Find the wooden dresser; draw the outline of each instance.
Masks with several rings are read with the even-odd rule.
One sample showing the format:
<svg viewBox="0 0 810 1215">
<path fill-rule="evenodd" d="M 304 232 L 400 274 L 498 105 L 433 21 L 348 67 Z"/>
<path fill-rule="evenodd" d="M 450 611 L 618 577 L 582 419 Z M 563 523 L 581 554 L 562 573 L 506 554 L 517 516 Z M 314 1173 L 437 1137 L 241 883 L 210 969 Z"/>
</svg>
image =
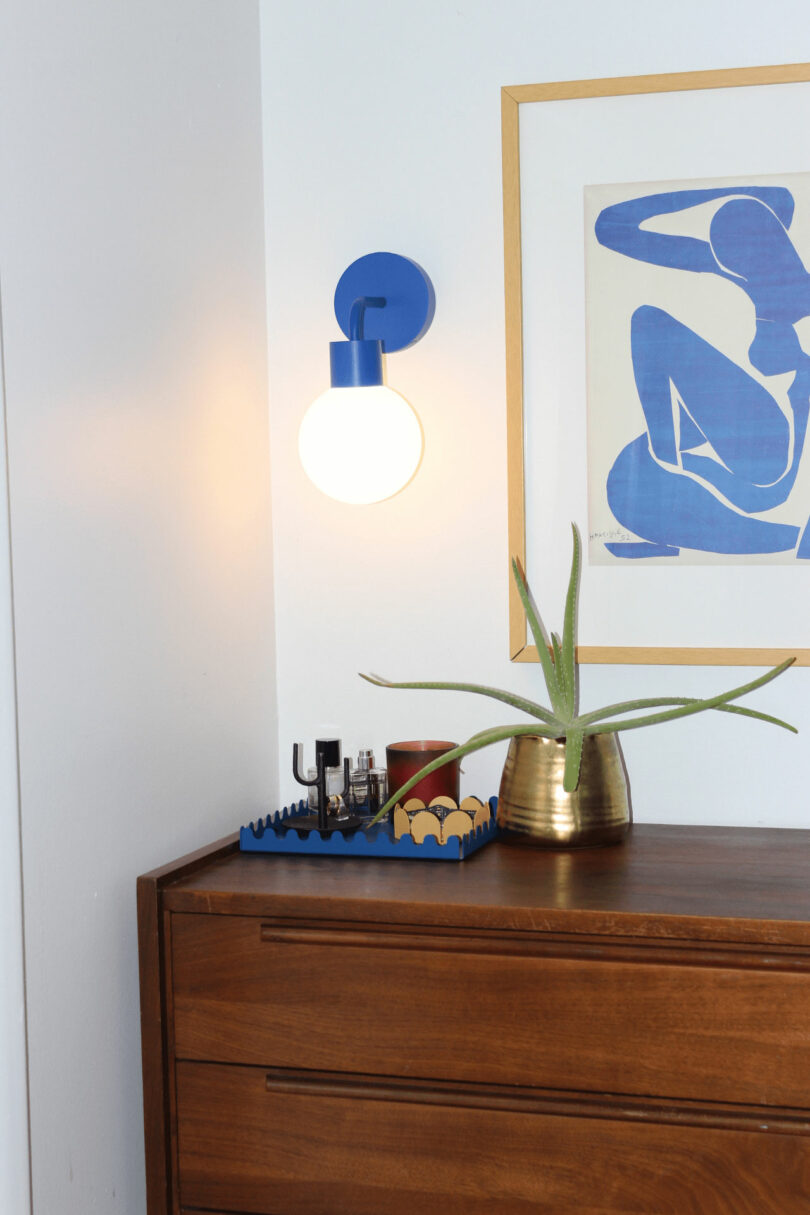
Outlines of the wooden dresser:
<svg viewBox="0 0 810 1215">
<path fill-rule="evenodd" d="M 580 852 L 546 853 L 494 843 L 461 864 L 240 854 L 232 838 L 138 879 L 148 1215 L 198 1211 L 276 1215 L 806 1215 L 810 1212 L 810 832 L 637 825 L 624 845 Z"/>
</svg>

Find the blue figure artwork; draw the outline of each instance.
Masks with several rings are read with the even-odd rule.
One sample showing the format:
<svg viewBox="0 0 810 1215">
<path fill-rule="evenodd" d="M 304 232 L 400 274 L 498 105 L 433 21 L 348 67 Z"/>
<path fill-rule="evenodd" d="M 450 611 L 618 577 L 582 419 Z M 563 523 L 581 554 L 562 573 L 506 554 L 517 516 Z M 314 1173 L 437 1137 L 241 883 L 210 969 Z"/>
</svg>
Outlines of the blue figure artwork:
<svg viewBox="0 0 810 1215">
<path fill-rule="evenodd" d="M 789 235 L 794 209 L 792 193 L 782 186 L 683 189 L 633 198 L 602 209 L 594 233 L 600 244 L 628 258 L 693 274 L 715 274 L 737 286 L 751 300 L 753 339 L 747 352 L 751 367 L 764 378 L 792 373 L 786 412 L 762 382 L 668 312 L 645 302 L 633 311 L 630 328 L 630 353 L 646 429 L 619 452 L 607 477 L 607 500 L 615 519 L 640 539 L 605 546 L 617 558 L 677 557 L 682 549 L 733 555 L 787 553 L 810 559 L 810 539 L 806 517 L 787 523 L 761 517 L 787 500 L 795 483 L 806 440 L 810 394 L 810 359 L 801 347 L 794 325 L 810 314 L 810 279 Z M 707 239 L 654 231 L 642 226 L 646 221 L 720 199 L 709 225 Z"/>
</svg>

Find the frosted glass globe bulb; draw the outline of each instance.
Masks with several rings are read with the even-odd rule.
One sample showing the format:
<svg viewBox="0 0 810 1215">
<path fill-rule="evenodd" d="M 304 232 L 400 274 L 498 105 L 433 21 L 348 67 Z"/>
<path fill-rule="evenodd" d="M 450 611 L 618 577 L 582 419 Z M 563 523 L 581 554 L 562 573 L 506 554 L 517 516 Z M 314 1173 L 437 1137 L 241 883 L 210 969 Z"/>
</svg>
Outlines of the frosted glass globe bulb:
<svg viewBox="0 0 810 1215">
<path fill-rule="evenodd" d="M 422 429 L 416 413 L 402 395 L 383 385 L 358 387 L 332 387 L 315 399 L 305 414 L 299 432 L 299 455 L 306 474 L 322 492 L 339 501 L 354 504 L 368 504 L 391 497 L 407 485 L 420 464 L 423 448 Z"/>
</svg>

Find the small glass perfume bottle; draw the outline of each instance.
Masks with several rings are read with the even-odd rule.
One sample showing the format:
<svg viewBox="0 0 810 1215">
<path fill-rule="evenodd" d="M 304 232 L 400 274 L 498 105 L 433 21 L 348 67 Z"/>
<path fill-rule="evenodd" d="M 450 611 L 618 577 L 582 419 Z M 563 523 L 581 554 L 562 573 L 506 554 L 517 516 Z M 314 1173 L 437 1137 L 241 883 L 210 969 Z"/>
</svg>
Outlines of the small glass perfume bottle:
<svg viewBox="0 0 810 1215">
<path fill-rule="evenodd" d="M 331 814 L 343 808 L 342 794 L 344 787 L 344 777 L 341 740 L 335 738 L 316 741 L 316 750 L 321 747 L 329 765 L 325 770 L 327 803 Z M 314 784 L 309 787 L 308 804 L 311 811 L 317 812 L 319 805 L 318 787 Z M 317 775 L 317 767 L 307 768 L 307 779 L 314 781 Z"/>
<path fill-rule="evenodd" d="M 386 770 L 375 766 L 373 750 L 369 749 L 361 749 L 358 754 L 357 765 L 350 775 L 350 799 L 354 813 L 363 818 L 370 818 L 375 816 L 387 798 L 387 775 Z"/>
</svg>

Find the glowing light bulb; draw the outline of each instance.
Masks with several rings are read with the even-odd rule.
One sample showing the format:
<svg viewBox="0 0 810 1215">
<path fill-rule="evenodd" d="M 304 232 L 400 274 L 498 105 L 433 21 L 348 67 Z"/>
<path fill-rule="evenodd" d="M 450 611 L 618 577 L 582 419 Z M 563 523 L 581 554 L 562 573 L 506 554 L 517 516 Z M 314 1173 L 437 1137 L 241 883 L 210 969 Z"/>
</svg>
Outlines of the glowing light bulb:
<svg viewBox="0 0 810 1215">
<path fill-rule="evenodd" d="M 405 487 L 417 471 L 423 452 L 422 428 L 416 413 L 402 395 L 381 384 L 361 386 L 332 387 L 316 398 L 305 414 L 299 432 L 299 454 L 305 472 L 320 490 L 334 499 L 351 504 L 369 504 L 391 497 Z"/>
</svg>

